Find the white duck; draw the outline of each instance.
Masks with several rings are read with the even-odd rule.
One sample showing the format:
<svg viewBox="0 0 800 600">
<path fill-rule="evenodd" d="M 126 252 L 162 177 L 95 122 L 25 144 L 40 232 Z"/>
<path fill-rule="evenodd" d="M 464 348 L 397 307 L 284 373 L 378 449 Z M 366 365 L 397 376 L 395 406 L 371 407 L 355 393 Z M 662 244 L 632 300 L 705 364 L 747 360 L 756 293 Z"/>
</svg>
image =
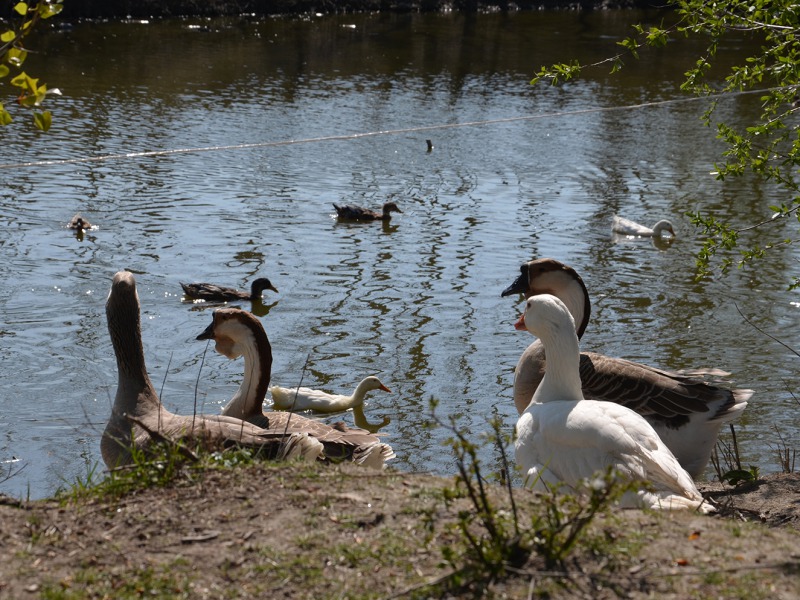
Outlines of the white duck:
<svg viewBox="0 0 800 600">
<path fill-rule="evenodd" d="M 589 352 L 580 354 L 580 373 L 584 397 L 617 402 L 643 415 L 682 465 L 694 478 L 702 474 L 709 460 L 722 426 L 740 416 L 754 391 L 746 389 L 727 389 L 709 384 L 697 378 L 657 369 L 642 364 Z M 528 298 L 540 294 L 552 294 L 564 302 L 573 317 L 578 337 L 582 337 L 589 320 L 591 308 L 588 292 L 581 278 L 575 270 L 554 259 L 544 258 L 522 264 L 521 275 L 502 293 L 502 297 L 521 292 Z M 522 413 L 542 380 L 545 370 L 545 349 L 538 339 L 524 351 L 516 366 L 514 384 L 514 399 L 518 412 Z"/>
<path fill-rule="evenodd" d="M 386 392 L 392 392 L 376 376 L 369 376 L 360 382 L 351 396 L 332 394 L 326 392 L 305 387 L 293 388 L 287 388 L 273 385 L 269 389 L 273 399 L 273 408 L 280 410 L 290 410 L 295 411 L 312 410 L 325 413 L 332 413 L 344 411 L 358 406 L 362 406 L 367 392 L 375 390 L 382 390 Z"/>
<path fill-rule="evenodd" d="M 101 438 L 101 452 L 107 467 L 112 468 L 131 463 L 133 449 L 147 452 L 152 446 L 165 441 L 192 449 L 201 448 L 214 451 L 237 446 L 256 448 L 265 452 L 268 456 L 297 457 L 314 460 L 321 455 L 323 445 L 304 433 L 269 432 L 233 417 L 200 415 L 187 416 L 173 414 L 164 408 L 149 378 L 145 364 L 140 322 L 140 304 L 133 275 L 128 272 L 118 272 L 114 277 L 106 305 L 108 328 L 115 354 L 118 370 L 118 385 L 112 414 Z"/>
<path fill-rule="evenodd" d="M 272 349 L 266 333 L 259 319 L 250 313 L 237 307 L 214 310 L 212 323 L 198 336 L 197 340 L 214 339 L 216 351 L 233 360 L 244 355 L 244 378 L 238 390 L 222 411 L 223 415 L 237 417 L 271 431 L 305 432 L 322 443 L 325 458 L 336 461 L 348 460 L 371 467 L 380 468 L 395 455 L 390 445 L 380 442 L 378 437 L 365 430 L 346 427 L 343 423 L 337 423 L 333 426 L 292 413 L 282 412 L 263 412 L 262 404 L 270 382 L 272 362 Z"/>
<path fill-rule="evenodd" d="M 645 226 L 625 218 L 614 215 L 612 219 L 612 232 L 619 235 L 635 237 L 661 237 L 664 232 L 668 232 L 674 237 L 676 236 L 673 226 L 669 220 L 660 220 L 651 228 Z"/>
<path fill-rule="evenodd" d="M 621 506 L 660 509 L 699 509 L 702 513 L 713 510 L 704 502 L 692 479 L 661 440 L 656 432 L 642 416 L 622 405 L 611 402 L 584 399 L 581 389 L 579 346 L 573 319 L 564 303 L 549 293 L 528 298 L 525 311 L 515 325 L 518 330 L 528 330 L 543 342 L 549 357 L 544 378 L 516 424 L 515 453 L 517 464 L 522 470 L 526 484 L 537 490 L 547 490 L 552 484 L 564 484 L 574 489 L 583 481 L 612 466 L 626 479 L 643 482 L 643 488 L 637 492 L 628 492 L 620 502 Z"/>
</svg>

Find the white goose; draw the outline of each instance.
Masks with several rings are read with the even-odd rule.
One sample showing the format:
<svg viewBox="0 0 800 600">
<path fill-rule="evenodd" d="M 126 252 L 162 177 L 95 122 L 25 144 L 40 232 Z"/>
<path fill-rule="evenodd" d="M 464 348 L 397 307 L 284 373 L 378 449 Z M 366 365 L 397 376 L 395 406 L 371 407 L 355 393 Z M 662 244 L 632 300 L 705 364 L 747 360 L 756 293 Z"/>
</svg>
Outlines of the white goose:
<svg viewBox="0 0 800 600">
<path fill-rule="evenodd" d="M 194 449 L 220 450 L 238 446 L 257 448 L 269 456 L 296 457 L 313 460 L 320 456 L 323 445 L 304 433 L 269 432 L 233 417 L 200 415 L 186 416 L 173 414 L 164 408 L 149 378 L 144 359 L 140 321 L 140 305 L 133 274 L 119 271 L 114 277 L 106 305 L 108 327 L 118 366 L 118 385 L 112 414 L 101 438 L 101 451 L 104 461 L 110 469 L 132 462 L 132 449 L 148 452 L 151 447 L 164 440 Z"/>
<path fill-rule="evenodd" d="M 637 237 L 661 237 L 665 231 L 669 233 L 674 237 L 676 235 L 673 226 L 669 220 L 660 220 L 651 228 L 645 226 L 625 218 L 615 215 L 612 219 L 612 232 L 619 235 Z"/>
<path fill-rule="evenodd" d="M 273 408 L 280 410 L 290 410 L 295 411 L 312 410 L 325 413 L 332 413 L 344 411 L 358 406 L 362 406 L 367 392 L 375 390 L 381 390 L 387 392 L 392 392 L 376 376 L 369 376 L 360 382 L 351 396 L 332 394 L 326 392 L 305 387 L 293 388 L 287 388 L 273 385 L 269 389 L 273 399 Z"/>
<path fill-rule="evenodd" d="M 579 369 L 579 347 L 574 322 L 567 307 L 555 296 L 544 294 L 528 298 L 525 311 L 515 325 L 518 330 L 527 329 L 543 342 L 549 357 L 546 372 L 542 381 L 516 425 L 515 457 L 528 486 L 544 491 L 554 484 L 564 484 L 574 489 L 579 483 L 612 466 L 624 479 L 643 482 L 643 490 L 627 493 L 620 502 L 621 506 L 660 509 L 698 509 L 702 512 L 711 512 L 688 473 L 684 470 L 647 421 L 639 414 L 617 403 L 583 399 Z"/>
<path fill-rule="evenodd" d="M 222 411 L 223 415 L 237 417 L 271 431 L 305 432 L 322 443 L 325 458 L 336 461 L 348 460 L 371 467 L 382 468 L 385 462 L 396 456 L 389 445 L 381 442 L 378 437 L 365 430 L 346 427 L 343 423 L 337 423 L 333 426 L 292 413 L 282 412 L 263 412 L 262 404 L 268 388 L 271 375 L 272 359 L 271 345 L 260 320 L 250 313 L 236 307 L 214 310 L 212 323 L 198 336 L 198 340 L 214 339 L 216 351 L 232 360 L 244 355 L 244 376 L 240 387 Z"/>
<path fill-rule="evenodd" d="M 642 364 L 585 351 L 580 357 L 580 371 L 583 393 L 586 398 L 617 402 L 643 415 L 653 427 L 684 468 L 694 477 L 702 474 L 709 460 L 722 426 L 740 416 L 754 391 L 746 389 L 725 389 L 688 376 L 656 369 Z M 575 270 L 550 257 L 522 264 L 521 275 L 501 293 L 503 297 L 521 292 L 528 298 L 538 294 L 552 294 L 563 301 L 574 319 L 578 338 L 582 337 L 589 320 L 591 308 L 588 292 L 581 278 Z M 545 370 L 545 349 L 538 339 L 524 351 L 516 366 L 514 384 L 514 399 L 518 412 L 522 413 L 542 380 Z"/>
</svg>

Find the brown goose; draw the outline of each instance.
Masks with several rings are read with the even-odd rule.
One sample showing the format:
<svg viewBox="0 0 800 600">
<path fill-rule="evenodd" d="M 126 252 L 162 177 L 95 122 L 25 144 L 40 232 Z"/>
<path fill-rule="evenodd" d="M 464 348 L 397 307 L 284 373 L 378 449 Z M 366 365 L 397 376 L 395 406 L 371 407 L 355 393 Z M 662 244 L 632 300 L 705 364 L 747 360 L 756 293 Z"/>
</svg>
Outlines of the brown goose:
<svg viewBox="0 0 800 600">
<path fill-rule="evenodd" d="M 269 290 L 278 293 L 277 289 L 268 278 L 258 278 L 252 282 L 250 292 L 242 291 L 235 288 L 225 287 L 209 283 L 180 283 L 186 296 L 191 299 L 222 302 L 226 301 L 247 300 L 255 301 L 260 300 L 264 291 Z"/>
<path fill-rule="evenodd" d="M 198 340 L 214 339 L 216 351 L 232 360 L 244 355 L 244 378 L 238 390 L 223 410 L 221 414 L 239 418 L 274 432 L 304 432 L 323 443 L 325 457 L 335 461 L 351 460 L 355 463 L 380 468 L 395 455 L 390 446 L 381 442 L 378 437 L 364 430 L 348 428 L 341 422 L 333 426 L 292 413 L 274 411 L 264 413 L 262 406 L 271 378 L 272 354 L 270 342 L 260 320 L 250 313 L 238 308 L 225 308 L 214 311 L 212 323 L 198 336 Z"/>
<path fill-rule="evenodd" d="M 119 271 L 114 277 L 106 305 L 106 312 L 109 332 L 116 357 L 118 370 L 118 386 L 111 416 L 102 436 L 101 452 L 106 465 L 111 468 L 130 463 L 132 459 L 132 448 L 146 451 L 157 442 L 165 440 L 169 442 L 182 444 L 191 450 L 201 448 L 214 451 L 232 447 L 247 447 L 260 449 L 269 457 L 302 457 L 314 461 L 321 453 L 321 445 L 314 439 L 302 434 L 286 436 L 264 430 L 238 419 L 222 416 L 186 416 L 173 414 L 163 407 L 147 373 L 142 344 L 140 320 L 140 305 L 133 274 Z"/>
<path fill-rule="evenodd" d="M 584 398 L 617 402 L 643 415 L 651 424 L 685 470 L 695 478 L 705 470 L 722 425 L 740 417 L 754 391 L 743 389 L 731 390 L 709 384 L 697 378 L 657 369 L 642 364 L 589 352 L 582 352 L 580 356 L 580 371 Z M 588 292 L 581 278 L 575 270 L 554 259 L 544 258 L 522 264 L 520 276 L 500 295 L 524 294 L 526 298 L 545 293 L 555 295 L 566 305 L 573 317 L 578 337 L 582 337 L 588 323 L 591 308 Z M 545 373 L 545 350 L 538 339 L 523 352 L 516 367 L 514 385 L 514 402 L 520 414 L 526 409 Z"/>
<path fill-rule="evenodd" d="M 337 213 L 337 217 L 342 220 L 361 221 L 377 221 L 375 220 L 387 221 L 391 219 L 391 212 L 403 213 L 394 202 L 386 202 L 382 208 L 382 212 L 377 212 L 353 205 L 344 205 L 340 206 L 334 203 L 333 205 Z"/>
</svg>

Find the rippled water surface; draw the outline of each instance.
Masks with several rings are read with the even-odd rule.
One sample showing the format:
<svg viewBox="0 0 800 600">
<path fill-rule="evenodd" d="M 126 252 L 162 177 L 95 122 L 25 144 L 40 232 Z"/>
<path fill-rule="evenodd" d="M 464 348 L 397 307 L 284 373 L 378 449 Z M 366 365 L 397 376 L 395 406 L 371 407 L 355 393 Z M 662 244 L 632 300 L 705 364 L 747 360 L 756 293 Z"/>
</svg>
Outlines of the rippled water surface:
<svg viewBox="0 0 800 600">
<path fill-rule="evenodd" d="M 430 397 L 477 434 L 496 410 L 511 430 L 516 416 L 511 396 L 513 366 L 532 336 L 512 328 L 521 303 L 499 295 L 530 257 L 554 256 L 576 268 L 589 286 L 594 313 L 582 347 L 673 369 L 713 366 L 731 371 L 730 385 L 757 390 L 737 430 L 746 461 L 774 471 L 773 447 L 779 437 L 798 439 L 797 357 L 756 330 L 741 316 L 792 345 L 800 338 L 798 293 L 784 291 L 798 265 L 798 250 L 784 246 L 757 267 L 698 284 L 693 279 L 693 257 L 701 241 L 683 213 L 700 207 L 743 224 L 764 218 L 766 206 L 781 202 L 774 191 L 745 180 L 717 182 L 710 173 L 722 147 L 699 121 L 705 102 L 676 102 L 681 73 L 692 64 L 692 48 L 676 47 L 611 77 L 602 69 L 560 89 L 528 84 L 540 65 L 574 56 L 586 62 L 607 55 L 641 14 L 382 15 L 222 22 L 86 23 L 41 37 L 29 68 L 65 94 L 51 103 L 55 126 L 44 136 L 19 123 L 2 130 L 0 206 L 0 358 L 0 473 L 22 470 L 0 484 L 0 493 L 40 498 L 84 475 L 100 461 L 99 442 L 116 388 L 116 368 L 105 322 L 104 303 L 114 271 L 127 268 L 137 274 L 147 366 L 169 410 L 190 414 L 195 396 L 205 412 L 217 412 L 241 381 L 242 363 L 229 361 L 194 339 L 210 322 L 211 311 L 182 303 L 179 281 L 208 281 L 245 288 L 255 276 L 268 276 L 281 292 L 266 294 L 263 321 L 274 351 L 273 383 L 349 391 L 366 375 L 377 374 L 394 392 L 370 394 L 365 412 L 371 421 L 392 420 L 382 431 L 396 450 L 396 469 L 453 473 L 442 430 L 423 428 Z M 609 220 L 616 213 L 650 224 L 665 216 L 675 223 L 679 238 L 664 251 L 645 241 L 613 244 Z M 333 217 L 332 202 L 378 206 L 390 198 L 404 210 L 388 224 L 338 224 Z M 741 123 L 757 114 L 757 99 L 742 97 L 721 102 L 719 116 Z M 99 226 L 80 239 L 63 226 L 77 211 Z"/>
</svg>

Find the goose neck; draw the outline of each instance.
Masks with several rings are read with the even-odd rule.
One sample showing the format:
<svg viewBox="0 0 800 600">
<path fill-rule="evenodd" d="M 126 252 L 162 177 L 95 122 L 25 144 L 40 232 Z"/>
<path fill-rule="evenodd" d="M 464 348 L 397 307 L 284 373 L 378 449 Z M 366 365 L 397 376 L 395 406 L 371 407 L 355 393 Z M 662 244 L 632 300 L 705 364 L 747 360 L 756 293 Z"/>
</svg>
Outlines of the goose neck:
<svg viewBox="0 0 800 600">
<path fill-rule="evenodd" d="M 128 298 L 112 294 L 106 307 L 108 328 L 114 351 L 118 370 L 118 385 L 115 401 L 115 413 L 140 415 L 147 411 L 160 406 L 160 401 L 147 373 L 142 342 L 138 298 Z"/>
<path fill-rule="evenodd" d="M 555 336 L 544 334 L 541 339 L 545 349 L 547 359 L 544 377 L 533 397 L 533 403 L 542 403 L 550 401 L 575 401 L 583 399 L 581 382 L 579 370 L 580 358 L 578 340 L 576 335 Z"/>
<path fill-rule="evenodd" d="M 244 361 L 244 376 L 240 387 L 224 409 L 224 414 L 244 419 L 262 415 L 262 405 L 268 389 L 271 375 L 272 356 L 271 347 L 265 332 L 252 328 L 249 334 L 249 339 L 242 344 Z"/>
</svg>

